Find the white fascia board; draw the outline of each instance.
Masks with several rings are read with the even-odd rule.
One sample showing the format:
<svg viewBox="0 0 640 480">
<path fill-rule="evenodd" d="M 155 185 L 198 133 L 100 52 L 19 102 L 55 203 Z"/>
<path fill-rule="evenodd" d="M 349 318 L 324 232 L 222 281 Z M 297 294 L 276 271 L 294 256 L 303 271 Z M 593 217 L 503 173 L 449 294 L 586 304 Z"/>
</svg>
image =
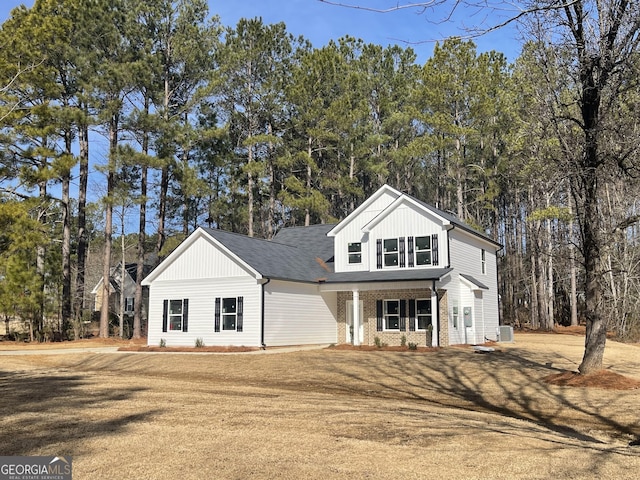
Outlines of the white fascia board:
<svg viewBox="0 0 640 480">
<path fill-rule="evenodd" d="M 381 187 L 358 207 L 326 234 L 330 237 L 333 237 L 348 224 L 354 219 L 358 217 L 360 213 L 370 206 L 376 200 L 385 193 L 390 193 L 398 197 L 402 196 L 401 192 L 386 184 Z"/>
<path fill-rule="evenodd" d="M 102 276 L 97 284 L 90 293 L 93 294 L 97 294 L 98 292 L 102 287 L 103 282 L 103 278 Z"/>
<path fill-rule="evenodd" d="M 412 205 L 429 215 L 435 217 L 435 219 L 441 222 L 443 226 L 449 225 L 449 221 L 424 205 L 416 201 L 413 197 L 403 194 L 398 198 L 361 229 L 365 233 L 370 233 L 372 229 L 402 204 L 407 203 Z"/>
<path fill-rule="evenodd" d="M 169 256 L 164 260 L 141 282 L 143 286 L 150 286 L 157 276 L 165 270 L 170 265 L 187 249 L 199 238 L 204 237 L 218 247 L 227 255 L 252 274 L 258 279 L 262 278 L 261 274 L 232 252 L 203 229 L 199 227 L 177 247 L 173 250 Z"/>
</svg>

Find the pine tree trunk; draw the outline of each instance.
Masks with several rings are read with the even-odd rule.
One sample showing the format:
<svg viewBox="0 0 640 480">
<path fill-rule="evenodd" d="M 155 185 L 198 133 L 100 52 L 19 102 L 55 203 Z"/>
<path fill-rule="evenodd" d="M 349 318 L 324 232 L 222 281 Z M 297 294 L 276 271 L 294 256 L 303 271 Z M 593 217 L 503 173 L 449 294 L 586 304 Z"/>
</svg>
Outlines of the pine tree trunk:
<svg viewBox="0 0 640 480">
<path fill-rule="evenodd" d="M 109 132 L 109 140 L 110 144 L 109 157 L 109 164 L 107 174 L 107 193 L 105 201 L 105 230 L 104 235 L 105 241 L 103 259 L 103 285 L 102 300 L 100 320 L 100 338 L 109 338 L 109 308 L 111 254 L 113 226 L 113 208 L 111 196 L 113 192 L 115 184 L 115 174 L 116 152 L 118 141 L 117 133 L 119 118 L 115 114 L 110 121 Z"/>
<path fill-rule="evenodd" d="M 62 207 L 62 227 L 63 231 L 62 238 L 62 295 L 61 314 L 62 318 L 61 333 L 61 338 L 66 338 L 71 321 L 72 313 L 71 284 L 71 223 L 70 200 L 70 180 L 71 172 L 66 170 L 62 176 L 61 209 Z M 65 132 L 65 147 L 67 155 L 72 155 L 71 149 L 72 145 L 71 131 Z"/>
<path fill-rule="evenodd" d="M 88 125 L 82 125 L 79 130 L 79 152 L 80 156 L 79 165 L 78 213 L 77 224 L 77 263 L 76 284 L 74 314 L 74 338 L 79 338 L 81 334 L 81 325 L 83 320 L 85 285 L 86 256 L 87 250 L 86 217 L 86 205 L 88 182 L 88 173 L 89 167 L 88 156 L 89 152 L 88 135 Z"/>
</svg>

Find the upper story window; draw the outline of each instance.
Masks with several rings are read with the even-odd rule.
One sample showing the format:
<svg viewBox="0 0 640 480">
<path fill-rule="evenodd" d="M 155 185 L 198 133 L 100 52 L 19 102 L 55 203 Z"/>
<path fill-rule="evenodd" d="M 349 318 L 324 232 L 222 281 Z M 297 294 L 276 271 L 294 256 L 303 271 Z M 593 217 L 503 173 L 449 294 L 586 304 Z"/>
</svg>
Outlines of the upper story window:
<svg viewBox="0 0 640 480">
<path fill-rule="evenodd" d="M 415 238 L 415 264 L 419 266 L 420 265 L 432 265 L 432 253 L 431 236 L 419 236 Z"/>
<path fill-rule="evenodd" d="M 376 240 L 377 264 L 377 269 L 398 267 L 401 268 L 410 268 L 422 266 L 438 266 L 438 234 L 433 234 L 428 236 L 419 236 L 415 237 L 411 236 Z"/>
<path fill-rule="evenodd" d="M 125 300 L 125 306 L 124 311 L 128 313 L 130 313 L 134 311 L 134 297 L 126 297 Z"/>
<path fill-rule="evenodd" d="M 399 264 L 399 243 L 397 237 L 392 239 L 386 239 L 383 241 L 383 245 L 384 267 L 397 267 Z"/>
<path fill-rule="evenodd" d="M 362 247 L 360 242 L 348 243 L 348 264 L 357 264 L 362 263 Z"/>
<path fill-rule="evenodd" d="M 481 252 L 481 270 L 482 274 L 486 274 L 486 253 L 484 249 L 482 249 Z"/>
</svg>

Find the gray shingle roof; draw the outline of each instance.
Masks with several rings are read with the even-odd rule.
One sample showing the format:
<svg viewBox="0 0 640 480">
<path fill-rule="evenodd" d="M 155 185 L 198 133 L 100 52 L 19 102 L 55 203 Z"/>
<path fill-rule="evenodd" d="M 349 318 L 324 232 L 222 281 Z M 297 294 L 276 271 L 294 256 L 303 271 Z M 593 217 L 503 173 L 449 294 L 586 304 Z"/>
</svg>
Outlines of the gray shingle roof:
<svg viewBox="0 0 640 480">
<path fill-rule="evenodd" d="M 481 289 L 488 290 L 489 290 L 489 287 L 488 287 L 484 284 L 476 279 L 470 275 L 464 274 L 460 274 L 461 278 L 462 277 L 476 286 Z"/>
<path fill-rule="evenodd" d="M 373 271 L 351 272 L 329 273 L 326 277 L 326 283 L 344 283 L 398 281 L 412 281 L 439 280 L 451 271 L 453 268 L 422 268 L 420 269 L 382 270 Z"/>
<path fill-rule="evenodd" d="M 284 244 L 294 246 L 301 249 L 306 250 L 325 261 L 329 261 L 334 255 L 334 238 L 326 236 L 328 232 L 335 227 L 335 224 L 322 224 L 302 227 L 289 227 L 282 229 L 274 236 L 273 241 Z"/>
<path fill-rule="evenodd" d="M 448 221 L 452 224 L 468 232 L 476 235 L 496 245 L 496 246 L 503 247 L 499 243 L 484 233 L 479 231 L 467 224 L 461 220 L 456 216 L 450 213 L 441 210 L 427 203 L 417 199 L 414 197 L 410 197 L 427 209 L 430 210 Z M 404 194 L 408 196 L 410 195 Z"/>
<path fill-rule="evenodd" d="M 308 250 L 281 243 L 213 229 L 203 228 L 205 231 L 263 276 L 269 278 L 307 282 L 315 282 L 319 278 L 325 277 L 328 272 L 321 265 L 313 254 Z"/>
</svg>

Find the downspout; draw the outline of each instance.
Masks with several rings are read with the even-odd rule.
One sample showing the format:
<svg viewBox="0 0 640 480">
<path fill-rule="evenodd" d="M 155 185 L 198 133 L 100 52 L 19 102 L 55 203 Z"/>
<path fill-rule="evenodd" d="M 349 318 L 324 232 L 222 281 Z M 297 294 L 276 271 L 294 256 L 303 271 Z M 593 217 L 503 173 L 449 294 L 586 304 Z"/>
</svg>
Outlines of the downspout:
<svg viewBox="0 0 640 480">
<path fill-rule="evenodd" d="M 266 282 L 262 283 L 261 288 L 262 286 L 261 293 L 261 328 L 260 332 L 261 332 L 260 340 L 261 348 L 266 350 L 266 345 L 264 341 L 264 336 L 265 314 L 265 286 L 272 280 L 268 277 Z"/>
<path fill-rule="evenodd" d="M 436 280 L 432 280 L 432 298 L 435 293 L 436 303 L 436 321 L 437 325 L 436 332 L 436 338 L 437 346 L 440 347 L 440 328 L 441 330 L 440 321 L 440 309 L 439 300 L 436 288 Z"/>
</svg>

